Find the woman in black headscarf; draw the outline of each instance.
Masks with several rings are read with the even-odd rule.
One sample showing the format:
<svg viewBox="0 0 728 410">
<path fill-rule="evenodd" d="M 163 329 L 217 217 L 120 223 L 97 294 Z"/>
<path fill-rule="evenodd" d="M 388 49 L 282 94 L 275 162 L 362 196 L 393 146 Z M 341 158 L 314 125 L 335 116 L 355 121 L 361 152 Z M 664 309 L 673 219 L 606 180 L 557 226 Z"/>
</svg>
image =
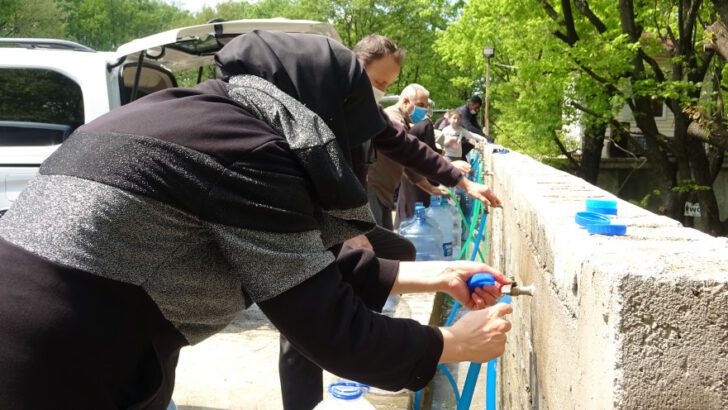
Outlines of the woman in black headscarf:
<svg viewBox="0 0 728 410">
<path fill-rule="evenodd" d="M 509 323 L 500 317 L 510 308 L 499 306 L 473 313 L 450 328 L 435 328 L 373 314 L 362 301 L 381 306 L 389 292 L 447 291 L 472 308 L 492 304 L 499 291 L 494 288 L 468 293 L 465 282 L 472 273 L 491 269 L 484 264 L 404 264 L 377 259 L 368 251 L 351 251 L 334 256 L 329 248 L 373 226 L 363 190 L 347 164 L 349 150 L 386 126 L 375 108 L 368 80 L 352 54 L 339 44 L 323 37 L 255 32 L 233 46 L 246 50 L 239 61 L 281 60 L 275 70 L 208 81 L 192 89 L 171 89 L 155 93 L 111 112 L 78 129 L 46 162 L 0 223 L 0 408 L 127 408 L 164 409 L 170 400 L 179 348 L 200 341 L 225 327 L 238 312 L 255 302 L 296 347 L 321 366 L 340 375 L 389 389 L 422 388 L 433 374 L 438 361 L 487 360 L 501 353 Z"/>
</svg>

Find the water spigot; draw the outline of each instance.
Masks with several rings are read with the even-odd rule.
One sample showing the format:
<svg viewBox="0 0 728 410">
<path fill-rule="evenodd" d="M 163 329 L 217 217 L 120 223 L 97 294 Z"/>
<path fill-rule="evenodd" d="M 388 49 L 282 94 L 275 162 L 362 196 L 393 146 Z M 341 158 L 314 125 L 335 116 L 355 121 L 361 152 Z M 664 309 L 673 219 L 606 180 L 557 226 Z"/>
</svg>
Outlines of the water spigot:
<svg viewBox="0 0 728 410">
<path fill-rule="evenodd" d="M 533 296 L 534 290 L 533 285 L 527 286 L 520 286 L 514 282 L 514 283 L 501 286 L 501 293 L 505 295 L 514 296 L 522 296 L 526 295 L 529 296 Z"/>
</svg>

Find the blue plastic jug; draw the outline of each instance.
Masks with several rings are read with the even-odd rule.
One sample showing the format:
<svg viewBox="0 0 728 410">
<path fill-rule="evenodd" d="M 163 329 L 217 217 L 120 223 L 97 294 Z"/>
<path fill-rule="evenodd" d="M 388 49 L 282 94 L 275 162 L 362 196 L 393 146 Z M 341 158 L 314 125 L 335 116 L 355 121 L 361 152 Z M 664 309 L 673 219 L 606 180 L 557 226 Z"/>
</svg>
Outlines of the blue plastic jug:
<svg viewBox="0 0 728 410">
<path fill-rule="evenodd" d="M 443 242 L 442 235 L 438 226 L 427 219 L 424 206 L 418 205 L 415 209 L 415 217 L 413 222 L 403 227 L 400 227 L 400 234 L 410 240 L 414 245 L 416 249 L 416 260 L 420 261 L 443 260 L 443 255 L 442 246 Z"/>
<path fill-rule="evenodd" d="M 442 197 L 438 196 L 432 196 L 429 209 L 427 207 L 426 214 L 428 220 L 433 219 L 437 224 L 443 237 L 442 248 L 442 260 L 453 260 L 453 224 L 451 212 L 446 207 L 442 205 Z"/>
</svg>

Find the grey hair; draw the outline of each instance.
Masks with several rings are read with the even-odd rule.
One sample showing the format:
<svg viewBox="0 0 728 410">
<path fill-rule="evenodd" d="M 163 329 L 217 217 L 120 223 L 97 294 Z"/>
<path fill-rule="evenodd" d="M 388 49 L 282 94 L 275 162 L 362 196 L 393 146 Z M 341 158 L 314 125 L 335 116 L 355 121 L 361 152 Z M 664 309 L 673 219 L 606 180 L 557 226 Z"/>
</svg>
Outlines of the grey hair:
<svg viewBox="0 0 728 410">
<path fill-rule="evenodd" d="M 400 94 L 399 99 L 400 101 L 405 98 L 414 99 L 417 95 L 418 91 L 424 94 L 426 98 L 429 98 L 429 92 L 426 88 L 419 84 L 415 83 L 411 83 L 404 88 Z"/>
</svg>

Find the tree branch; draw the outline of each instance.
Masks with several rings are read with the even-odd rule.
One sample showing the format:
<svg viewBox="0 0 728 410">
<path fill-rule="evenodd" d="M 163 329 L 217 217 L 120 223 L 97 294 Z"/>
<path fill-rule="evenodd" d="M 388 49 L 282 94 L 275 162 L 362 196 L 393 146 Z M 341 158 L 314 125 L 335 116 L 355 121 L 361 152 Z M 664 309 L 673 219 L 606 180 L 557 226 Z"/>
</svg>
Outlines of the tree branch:
<svg viewBox="0 0 728 410">
<path fill-rule="evenodd" d="M 572 45 L 570 42 L 569 38 L 564 34 L 557 30 L 558 31 L 554 31 L 553 34 L 555 36 L 564 42 L 570 45 Z"/>
<path fill-rule="evenodd" d="M 657 62 L 651 57 L 641 48 L 638 51 L 638 55 L 646 62 L 649 64 L 655 74 L 656 79 L 660 82 L 666 81 L 666 78 L 661 68 Z"/>
<path fill-rule="evenodd" d="M 705 43 L 705 50 L 713 50 L 719 54 L 724 60 L 728 60 L 728 30 L 724 24 L 720 21 L 716 21 L 705 29 L 705 33 L 710 36 L 710 41 Z"/>
<path fill-rule="evenodd" d="M 602 120 L 606 119 L 613 128 L 617 131 L 619 135 L 630 139 L 630 131 L 624 128 L 624 126 L 613 117 L 607 117 L 582 105 L 577 102 L 573 101 L 569 104 L 576 109 L 587 114 Z"/>
<path fill-rule="evenodd" d="M 686 14 L 686 18 L 685 22 L 686 24 L 685 33 L 691 33 L 690 38 L 685 39 L 686 41 L 690 41 L 691 44 L 693 40 L 693 35 L 692 35 L 695 24 L 697 20 L 697 15 L 699 11 L 700 7 L 702 3 L 702 0 L 693 0 L 690 5 Z"/>
<path fill-rule="evenodd" d="M 670 11 L 665 17 L 666 22 L 665 24 L 666 28 L 666 32 L 668 35 L 673 44 L 676 45 L 677 41 L 673 31 L 672 30 L 670 24 L 670 17 L 672 13 L 672 6 L 670 10 Z"/>
<path fill-rule="evenodd" d="M 590 115 L 603 120 L 606 118 L 604 115 L 600 114 L 595 111 L 584 106 L 577 102 L 571 100 L 570 105 L 576 109 Z"/>
<path fill-rule="evenodd" d="M 570 152 L 568 152 L 563 144 L 559 138 L 555 130 L 553 130 L 552 133 L 552 137 L 559 149 L 566 157 L 574 168 L 579 169 L 580 167 L 579 162 L 575 160 Z"/>
<path fill-rule="evenodd" d="M 600 18 L 594 14 L 589 5 L 587 0 L 574 0 L 574 4 L 581 14 L 585 16 L 592 24 L 596 29 L 599 34 L 603 34 L 607 30 L 606 26 Z"/>
<path fill-rule="evenodd" d="M 604 86 L 607 91 L 613 95 L 621 94 L 620 90 L 615 87 L 609 80 L 599 75 L 590 68 L 586 66 L 575 58 L 574 57 L 574 61 L 581 70 L 582 70 L 596 81 Z"/>
<path fill-rule="evenodd" d="M 621 20 L 622 32 L 629 35 L 631 42 L 638 42 L 640 34 L 635 19 L 633 4 L 633 0 L 619 0 L 620 20 Z"/>
<path fill-rule="evenodd" d="M 559 22 L 559 16 L 558 14 L 550 3 L 546 0 L 541 0 L 541 2 L 548 16 L 553 20 L 557 22 Z"/>
<path fill-rule="evenodd" d="M 576 43 L 579 39 L 578 35 L 576 31 L 574 21 L 570 0 L 561 0 L 562 9 L 564 16 L 564 24 L 566 28 L 568 41 L 567 43 L 572 46 Z"/>
<path fill-rule="evenodd" d="M 702 119 L 692 121 L 689 125 L 687 131 L 688 136 L 717 147 L 723 150 L 728 150 L 728 132 L 722 124 L 715 122 L 706 120 Z"/>
</svg>

